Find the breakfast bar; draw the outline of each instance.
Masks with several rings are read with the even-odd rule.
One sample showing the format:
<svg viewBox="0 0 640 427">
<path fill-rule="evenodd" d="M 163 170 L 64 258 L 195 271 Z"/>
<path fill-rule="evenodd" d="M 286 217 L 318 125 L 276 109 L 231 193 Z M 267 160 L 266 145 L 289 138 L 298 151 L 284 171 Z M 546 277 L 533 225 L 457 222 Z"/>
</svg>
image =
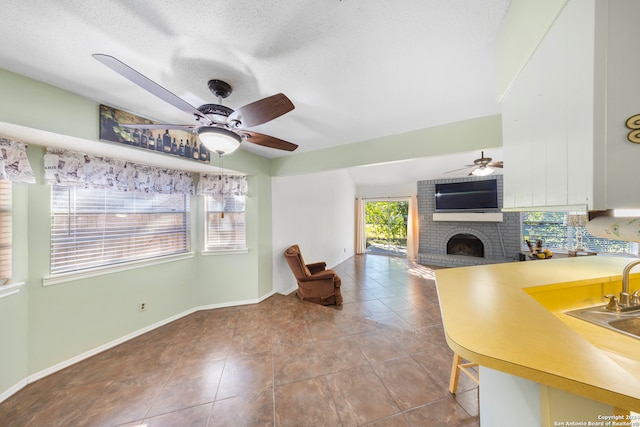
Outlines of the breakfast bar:
<svg viewBox="0 0 640 427">
<path fill-rule="evenodd" d="M 480 366 L 480 400 L 481 416 L 491 417 L 495 410 L 487 402 L 501 402 L 505 407 L 521 404 L 540 412 L 538 425 L 573 425 L 565 423 L 582 420 L 605 423 L 609 421 L 628 423 L 611 425 L 640 425 L 640 419 L 633 422 L 634 412 L 640 412 L 640 340 L 567 315 L 564 311 L 607 303 L 603 295 L 620 293 L 622 270 L 633 258 L 593 256 L 507 263 L 437 270 L 435 277 L 448 346 L 457 354 Z M 534 385 L 540 400 L 531 405 L 531 394 L 522 394 L 524 402 L 517 402 L 518 394 L 508 390 L 510 380 Z M 632 291 L 640 289 L 640 274 L 632 272 L 629 286 Z M 503 397 L 494 395 L 502 393 L 501 376 L 507 376 Z M 573 403 L 568 407 L 566 403 L 567 395 Z M 587 415 L 587 408 L 592 408 L 594 413 Z M 520 425 L 527 425 L 517 420 L 512 420 Z"/>
</svg>

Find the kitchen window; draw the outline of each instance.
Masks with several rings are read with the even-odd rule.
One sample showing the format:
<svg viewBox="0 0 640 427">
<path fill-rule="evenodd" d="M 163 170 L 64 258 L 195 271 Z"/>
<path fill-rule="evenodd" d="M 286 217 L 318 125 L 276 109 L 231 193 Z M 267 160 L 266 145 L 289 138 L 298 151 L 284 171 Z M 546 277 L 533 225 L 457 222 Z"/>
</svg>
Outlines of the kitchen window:
<svg viewBox="0 0 640 427">
<path fill-rule="evenodd" d="M 579 215 L 569 212 L 521 212 L 522 250 L 529 251 L 524 243 L 527 239 L 534 244 L 538 240 L 542 240 L 543 246 L 551 249 L 574 250 L 579 246 L 585 250 L 601 253 L 624 254 L 638 254 L 638 243 L 607 239 L 596 237 L 589 234 L 586 228 L 586 214 Z"/>
<path fill-rule="evenodd" d="M 86 188 L 53 185 L 51 195 L 51 275 L 80 272 L 187 253 L 190 249 L 190 223 L 189 196 L 181 193 L 167 194 L 161 193 L 127 192 L 108 189 Z"/>
</svg>

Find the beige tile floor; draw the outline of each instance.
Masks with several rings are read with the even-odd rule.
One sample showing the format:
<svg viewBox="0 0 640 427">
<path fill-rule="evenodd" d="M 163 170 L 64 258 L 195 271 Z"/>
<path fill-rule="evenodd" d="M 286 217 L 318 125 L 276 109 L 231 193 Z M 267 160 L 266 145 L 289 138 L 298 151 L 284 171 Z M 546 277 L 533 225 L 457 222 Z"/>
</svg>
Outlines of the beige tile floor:
<svg viewBox="0 0 640 427">
<path fill-rule="evenodd" d="M 197 312 L 143 335 L 27 386 L 0 405 L 0 426 L 210 426 L 376 426 L 479 426 L 477 385 L 462 376 L 457 395 L 452 397 L 447 390 L 452 354 L 444 340 L 432 269 L 397 258 L 374 255 L 354 256 L 336 267 L 343 280 L 344 305 L 339 307 L 325 307 L 297 300 L 294 296 L 275 295 L 259 304 Z"/>
</svg>

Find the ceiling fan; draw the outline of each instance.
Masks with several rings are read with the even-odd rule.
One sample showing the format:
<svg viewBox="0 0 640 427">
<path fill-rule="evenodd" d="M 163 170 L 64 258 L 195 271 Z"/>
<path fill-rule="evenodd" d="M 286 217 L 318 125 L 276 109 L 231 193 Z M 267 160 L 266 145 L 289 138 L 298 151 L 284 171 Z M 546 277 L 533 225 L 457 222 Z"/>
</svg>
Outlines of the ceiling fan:
<svg viewBox="0 0 640 427">
<path fill-rule="evenodd" d="M 482 150 L 480 158 L 474 160 L 473 164 L 469 165 L 465 165 L 465 167 L 449 171 L 444 173 L 451 173 L 470 168 L 474 168 L 467 176 L 486 176 L 491 174 L 494 172 L 494 168 L 503 168 L 503 161 L 492 162 L 492 158 L 488 157 L 484 157 L 484 153 Z"/>
<path fill-rule="evenodd" d="M 280 93 L 254 102 L 234 110 L 221 104 L 221 99 L 228 97 L 232 91 L 232 86 L 221 80 L 209 80 L 208 85 L 209 89 L 218 99 L 218 104 L 204 104 L 197 108 L 114 57 L 109 55 L 101 54 L 92 54 L 94 58 L 137 85 L 171 105 L 183 111 L 194 115 L 198 124 L 189 125 L 171 124 L 119 124 L 125 127 L 143 129 L 175 129 L 195 133 L 206 148 L 220 156 L 236 151 L 242 141 L 244 141 L 271 148 L 294 152 L 298 145 L 267 135 L 249 130 L 249 128 L 268 122 L 294 109 L 294 105 L 284 94 Z"/>
</svg>

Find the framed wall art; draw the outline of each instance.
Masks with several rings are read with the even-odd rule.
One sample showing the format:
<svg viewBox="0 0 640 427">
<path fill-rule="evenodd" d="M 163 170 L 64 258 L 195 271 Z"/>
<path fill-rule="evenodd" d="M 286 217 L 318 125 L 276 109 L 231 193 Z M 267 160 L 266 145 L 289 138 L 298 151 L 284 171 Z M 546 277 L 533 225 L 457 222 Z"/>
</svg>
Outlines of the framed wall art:
<svg viewBox="0 0 640 427">
<path fill-rule="evenodd" d="M 157 124 L 157 122 L 105 105 L 100 105 L 99 130 L 101 140 L 118 143 L 146 150 L 150 150 L 170 155 L 208 163 L 210 159 L 210 153 L 198 140 L 194 134 L 180 130 L 168 129 L 138 129 L 122 126 L 122 124 Z"/>
</svg>

